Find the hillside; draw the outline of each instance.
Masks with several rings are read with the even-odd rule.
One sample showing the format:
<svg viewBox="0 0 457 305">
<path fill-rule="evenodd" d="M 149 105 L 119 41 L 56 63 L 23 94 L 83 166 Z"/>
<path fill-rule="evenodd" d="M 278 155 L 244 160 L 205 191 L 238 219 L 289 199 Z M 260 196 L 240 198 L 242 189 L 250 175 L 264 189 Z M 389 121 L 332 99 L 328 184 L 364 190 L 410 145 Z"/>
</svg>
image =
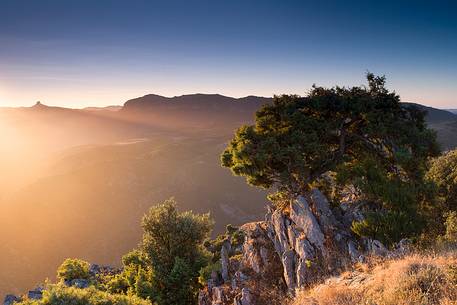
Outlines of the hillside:
<svg viewBox="0 0 457 305">
<path fill-rule="evenodd" d="M 424 111 L 426 111 L 427 115 L 426 119 L 429 124 L 433 124 L 451 121 L 456 121 L 457 119 L 457 115 L 447 110 L 444 110 L 426 106 L 415 103 L 406 103 L 406 102 L 402 104 L 408 106 L 414 106 Z"/>
<path fill-rule="evenodd" d="M 104 264 L 118 264 L 119 256 L 138 244 L 140 236 L 139 220 L 150 205 L 172 196 L 176 196 L 182 210 L 210 211 L 217 222 L 216 233 L 220 233 L 227 223 L 240 224 L 264 217 L 265 193 L 246 185 L 243 179 L 233 177 L 229 171 L 219 166 L 219 155 L 236 127 L 252 120 L 254 111 L 271 99 L 255 97 L 236 99 L 219 95 L 203 95 L 199 94 L 171 98 L 149 95 L 128 101 L 123 108 L 73 109 L 46 106 L 42 104 L 28 108 L 0 108 L 0 135 L 9 145 L 1 146 L 0 168 L 4 174 L 0 179 L 0 236 L 0 294 L 21 291 L 46 277 L 53 277 L 55 268 L 65 257 L 78 257 Z M 430 107 L 428 120 L 446 147 L 455 147 L 457 140 L 453 115 Z"/>
</svg>

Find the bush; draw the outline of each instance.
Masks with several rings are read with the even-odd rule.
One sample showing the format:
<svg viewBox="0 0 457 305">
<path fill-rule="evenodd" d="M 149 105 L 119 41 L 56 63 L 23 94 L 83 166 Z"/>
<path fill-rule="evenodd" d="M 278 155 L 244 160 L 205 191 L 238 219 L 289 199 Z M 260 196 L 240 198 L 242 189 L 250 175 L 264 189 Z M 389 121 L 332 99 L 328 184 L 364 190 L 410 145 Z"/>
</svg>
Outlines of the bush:
<svg viewBox="0 0 457 305">
<path fill-rule="evenodd" d="M 212 272 L 215 271 L 220 272 L 221 270 L 221 265 L 220 261 L 215 261 L 217 262 L 211 263 L 201 269 L 199 273 L 200 273 L 198 280 L 201 285 L 206 285 L 208 281 L 211 277 Z"/>
<path fill-rule="evenodd" d="M 450 211 L 457 211 L 457 149 L 445 154 L 433 160 L 431 163 L 430 169 L 428 171 L 426 177 L 431 181 L 437 186 L 439 195 L 441 200 L 441 204 L 445 210 Z"/>
<path fill-rule="evenodd" d="M 50 285 L 43 294 L 43 299 L 34 301 L 32 300 L 27 300 L 14 304 L 21 305 L 151 305 L 151 302 L 142 299 L 135 296 L 131 296 L 116 294 L 112 294 L 98 290 L 94 287 L 90 287 L 85 289 L 80 289 L 72 287 L 68 287 L 61 285 Z"/>
<path fill-rule="evenodd" d="M 90 276 L 89 271 L 90 264 L 88 262 L 78 259 L 66 259 L 59 267 L 57 271 L 57 278 L 62 281 L 70 281 L 76 279 L 89 279 Z"/>
<path fill-rule="evenodd" d="M 135 249 L 122 257 L 123 269 L 121 273 L 113 275 L 110 275 L 104 278 L 104 284 L 101 288 L 111 293 L 119 293 L 133 295 L 146 299 L 153 299 L 154 293 L 152 287 L 153 278 L 151 266 L 148 263 L 146 255 L 141 250 Z"/>
</svg>

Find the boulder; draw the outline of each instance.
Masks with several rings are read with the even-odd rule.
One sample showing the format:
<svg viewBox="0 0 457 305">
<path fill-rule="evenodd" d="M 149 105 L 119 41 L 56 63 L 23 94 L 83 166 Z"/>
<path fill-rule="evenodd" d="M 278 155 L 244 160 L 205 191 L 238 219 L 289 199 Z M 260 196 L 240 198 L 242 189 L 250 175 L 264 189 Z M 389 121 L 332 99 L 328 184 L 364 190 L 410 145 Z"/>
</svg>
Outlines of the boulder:
<svg viewBox="0 0 457 305">
<path fill-rule="evenodd" d="M 43 295 L 43 288 L 38 287 L 38 288 L 29 291 L 27 296 L 29 297 L 27 298 L 34 300 L 38 300 L 42 299 Z"/>
<path fill-rule="evenodd" d="M 387 255 L 389 251 L 387 249 L 380 241 L 376 240 L 368 239 L 368 250 L 372 255 L 379 256 L 385 256 Z"/>
<path fill-rule="evenodd" d="M 89 285 L 89 280 L 85 279 L 75 279 L 71 281 L 71 286 L 78 288 L 82 288 L 80 289 L 87 288 Z"/>
<path fill-rule="evenodd" d="M 10 294 L 9 294 L 7 295 L 6 295 L 4 300 L 3 305 L 11 305 L 17 302 L 20 302 L 21 300 L 22 299 L 14 295 Z"/>
<path fill-rule="evenodd" d="M 240 303 L 242 305 L 252 305 L 252 297 L 250 292 L 248 288 L 243 288 L 241 292 L 241 296 Z"/>
</svg>

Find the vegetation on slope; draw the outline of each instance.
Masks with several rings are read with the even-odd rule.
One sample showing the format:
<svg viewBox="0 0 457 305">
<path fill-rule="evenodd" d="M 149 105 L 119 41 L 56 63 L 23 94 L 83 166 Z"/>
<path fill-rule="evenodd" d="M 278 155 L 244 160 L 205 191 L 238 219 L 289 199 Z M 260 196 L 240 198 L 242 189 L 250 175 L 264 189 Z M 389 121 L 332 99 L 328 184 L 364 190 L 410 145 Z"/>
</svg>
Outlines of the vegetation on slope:
<svg viewBox="0 0 457 305">
<path fill-rule="evenodd" d="M 27 299 L 17 304 L 26 305 L 59 305 L 63 304 L 90 305 L 136 305 L 151 304 L 164 305 L 195 304 L 198 291 L 200 287 L 198 280 L 200 270 L 208 264 L 209 254 L 202 245 L 208 238 L 214 223 L 207 214 L 195 214 L 191 212 L 178 212 L 176 203 L 172 198 L 163 203 L 153 206 L 143 218 L 143 227 L 144 233 L 141 245 L 136 249 L 125 255 L 122 260 L 123 266 L 120 272 L 100 273 L 91 274 L 88 263 L 78 259 L 68 259 L 64 261 L 57 271 L 58 284 L 45 284 L 42 300 Z"/>
<path fill-rule="evenodd" d="M 348 305 L 365 304 L 388 305 L 448 305 L 457 304 L 457 257 L 455 253 L 447 255 L 413 255 L 402 259 L 385 261 L 371 267 L 363 266 L 369 270 L 348 272 L 337 278 L 330 279 L 325 283 L 317 286 L 309 290 L 301 291 L 290 305 Z"/>
<path fill-rule="evenodd" d="M 366 203 L 369 208 L 362 221 L 353 222 L 352 229 L 358 236 L 380 239 L 390 245 L 402 238 L 426 239 L 432 245 L 437 240 L 447 247 L 457 240 L 457 213 L 455 203 L 457 159 L 454 151 L 431 161 L 438 153 L 435 135 L 425 124 L 424 113 L 413 107 L 401 107 L 398 96 L 385 88 L 385 78 L 368 74 L 368 87 L 326 89 L 315 86 L 307 97 L 280 96 L 257 112 L 255 125 L 241 127 L 222 155 L 222 165 L 228 167 L 237 175 L 245 176 L 250 184 L 265 188 L 273 188 L 279 191 L 270 197 L 279 209 L 283 200 L 306 194 L 313 187 L 317 186 L 325 190 L 336 205 L 346 196 L 352 196 Z M 122 271 L 94 276 L 88 271 L 89 263 L 75 259 L 66 260 L 58 269 L 58 284 L 47 284 L 41 300 L 24 300 L 21 304 L 51 305 L 134 304 L 182 305 L 195 304 L 198 291 L 214 270 L 220 270 L 221 244 L 228 235 L 242 244 L 243 236 L 236 236 L 238 230 L 228 226 L 226 234 L 211 241 L 208 240 L 213 224 L 208 214 L 179 213 L 173 199 L 151 208 L 143 219 L 143 239 L 139 248 L 122 257 Z M 439 264 L 440 260 L 423 258 L 424 264 L 411 257 L 406 263 L 395 263 L 378 268 L 387 268 L 383 274 L 397 271 L 399 286 L 394 287 L 387 281 L 378 283 L 376 274 L 370 275 L 370 282 L 379 285 L 363 287 L 371 294 L 364 294 L 358 290 L 344 291 L 339 295 L 329 297 L 330 302 L 349 300 L 345 304 L 357 304 L 368 301 L 388 305 L 397 298 L 416 304 L 451 304 L 455 298 L 455 270 L 450 266 L 455 263 L 454 257 L 447 263 Z M 312 297 L 323 289 L 307 291 L 299 302 L 324 302 L 327 296 Z M 74 287 L 73 280 L 86 280 L 87 288 Z M 238 255 L 236 248 L 230 255 Z"/>
</svg>

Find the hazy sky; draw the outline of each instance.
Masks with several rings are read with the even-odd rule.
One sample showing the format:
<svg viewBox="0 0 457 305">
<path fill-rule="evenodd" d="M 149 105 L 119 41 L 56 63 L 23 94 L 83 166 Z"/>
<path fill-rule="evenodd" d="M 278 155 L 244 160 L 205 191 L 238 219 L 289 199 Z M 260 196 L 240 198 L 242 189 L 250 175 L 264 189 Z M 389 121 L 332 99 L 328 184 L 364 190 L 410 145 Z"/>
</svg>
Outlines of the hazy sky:
<svg viewBox="0 0 457 305">
<path fill-rule="evenodd" d="M 313 83 L 320 85 L 358 85 L 363 83 L 366 70 L 387 75 L 389 87 L 396 90 L 404 101 L 413 101 L 444 108 L 457 108 L 457 5 L 450 1 L 304 1 L 256 1 L 242 0 L 180 1 L 166 0 L 162 1 L 44 0 L 0 0 L 0 106 L 31 105 L 39 100 L 46 104 L 76 107 L 122 104 L 127 99 L 150 93 L 171 96 L 192 93 L 217 93 L 233 96 L 258 95 L 267 96 L 283 93 L 305 94 Z"/>
</svg>

